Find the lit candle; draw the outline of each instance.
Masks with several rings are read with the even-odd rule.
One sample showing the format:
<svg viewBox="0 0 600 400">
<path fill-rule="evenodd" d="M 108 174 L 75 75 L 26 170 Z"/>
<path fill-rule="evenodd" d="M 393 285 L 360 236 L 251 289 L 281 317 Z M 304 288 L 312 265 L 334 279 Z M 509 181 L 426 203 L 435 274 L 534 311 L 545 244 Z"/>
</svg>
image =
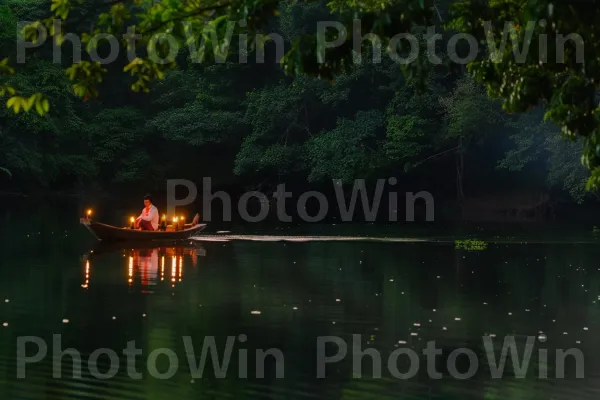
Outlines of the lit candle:
<svg viewBox="0 0 600 400">
<path fill-rule="evenodd" d="M 86 213 L 88 219 L 90 219 L 92 212 L 91 208 L 90 210 L 89 208 Z"/>
<path fill-rule="evenodd" d="M 177 228 L 179 228 L 178 221 L 178 217 L 174 217 L 173 222 L 174 231 L 180 230 Z"/>
<path fill-rule="evenodd" d="M 166 229 L 166 224 L 167 226 L 166 219 L 166 215 L 163 214 L 161 222 L 161 230 L 165 231 Z"/>
<path fill-rule="evenodd" d="M 180 225 L 180 230 L 186 229 L 185 228 L 185 220 L 184 216 L 181 216 L 179 221 Z"/>
<path fill-rule="evenodd" d="M 135 229 L 135 219 L 136 218 L 132 217 L 130 219 L 130 229 Z"/>
</svg>

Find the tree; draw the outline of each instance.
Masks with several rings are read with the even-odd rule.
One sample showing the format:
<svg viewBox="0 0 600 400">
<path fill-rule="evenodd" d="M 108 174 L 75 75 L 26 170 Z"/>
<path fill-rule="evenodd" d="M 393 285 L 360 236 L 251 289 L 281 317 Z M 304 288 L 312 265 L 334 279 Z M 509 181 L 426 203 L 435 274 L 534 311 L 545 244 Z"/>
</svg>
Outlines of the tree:
<svg viewBox="0 0 600 400">
<path fill-rule="evenodd" d="M 156 34 L 168 34 L 178 42 L 178 46 L 190 46 L 190 56 L 193 61 L 225 60 L 231 53 L 232 38 L 241 38 L 249 51 L 261 49 L 265 40 L 260 31 L 279 13 L 279 0 L 218 0 L 182 2 L 167 0 L 154 1 L 146 0 L 82 2 L 74 4 L 71 0 L 52 0 L 51 15 L 26 26 L 23 31 L 25 39 L 37 45 L 45 41 L 47 34 L 58 46 L 64 43 L 66 34 L 71 28 L 81 32 L 81 41 L 88 53 L 98 48 L 97 35 L 114 35 L 122 38 L 120 42 L 126 48 L 131 49 L 134 42 L 146 50 L 124 67 L 123 71 L 134 77 L 135 81 L 130 87 L 135 91 L 148 92 L 150 81 L 164 78 L 166 70 L 176 67 L 175 59 L 170 56 L 170 41 L 158 40 Z M 405 0 L 396 2 L 347 3 L 343 1 L 335 1 L 328 4 L 330 12 L 346 27 L 352 39 L 354 18 L 357 10 L 362 13 L 363 31 L 376 33 L 386 41 L 396 32 L 410 31 L 413 24 L 427 25 L 433 15 L 432 0 Z M 307 34 L 287 29 L 288 33 L 299 34 L 293 40 L 290 48 L 280 61 L 284 71 L 292 75 L 305 74 L 331 79 L 338 73 L 351 67 L 353 60 L 352 40 L 346 40 L 339 48 L 327 55 L 328 61 L 324 62 L 325 48 L 320 38 L 313 34 Z M 98 62 L 87 57 L 79 62 L 73 63 L 67 70 L 76 94 L 85 99 L 98 95 L 98 85 L 108 71 Z M 30 99 L 10 93 L 10 106 L 18 113 L 22 104 L 29 104 Z M 398 54 L 408 54 L 410 46 L 398 46 Z M 329 40 L 337 36 L 330 31 L 325 34 Z M 132 31 L 140 37 L 136 42 L 131 35 Z M 43 96 L 39 95 L 35 98 L 45 104 Z M 413 70 L 413 66 L 406 66 L 406 70 Z"/>
<path fill-rule="evenodd" d="M 196 146 L 213 143 L 238 142 L 240 134 L 246 130 L 244 125 L 242 104 L 244 99 L 243 85 L 238 78 L 248 72 L 246 66 L 230 63 L 207 66 L 201 70 L 173 71 L 156 87 L 157 97 L 153 102 L 159 112 L 150 120 L 149 127 L 157 129 L 167 140 L 181 141 Z"/>
<path fill-rule="evenodd" d="M 264 87 L 248 93 L 245 119 L 251 128 L 251 133 L 243 139 L 240 150 L 236 158 L 236 162 L 234 171 L 238 174 L 247 173 L 251 171 L 255 174 L 276 174 L 280 176 L 304 170 L 303 145 L 313 134 L 312 120 L 316 119 L 313 110 L 318 111 L 319 100 L 314 86 L 322 83 L 306 77 L 299 77 L 290 82 L 286 80 L 280 80 L 277 84 Z"/>
<path fill-rule="evenodd" d="M 581 142 L 565 140 L 561 135 L 560 130 L 555 124 L 543 121 L 540 110 L 533 110 L 507 122 L 507 127 L 515 132 L 509 136 L 513 144 L 512 148 L 506 152 L 505 157 L 498 161 L 498 168 L 516 172 L 521 172 L 531 165 L 539 163 L 544 167 L 547 187 L 566 191 L 575 202 L 581 203 L 587 198 L 593 196 L 597 197 L 597 193 L 585 190 L 589 172 L 578 160 L 578 156 L 581 152 L 582 146 Z"/>
<path fill-rule="evenodd" d="M 344 182 L 350 182 L 359 177 L 363 178 L 368 177 L 379 169 L 387 164 L 383 156 L 381 140 L 382 133 L 385 129 L 385 115 L 376 109 L 368 111 L 359 111 L 354 120 L 342 119 L 338 120 L 335 128 L 329 131 L 322 132 L 317 136 L 312 137 L 306 145 L 308 161 L 310 168 L 309 180 L 321 180 L 325 178 L 339 179 Z"/>
<path fill-rule="evenodd" d="M 0 99 L 4 98 L 8 98 L 6 105 L 18 114 L 22 110 L 27 111 L 35 109 L 41 116 L 49 111 L 50 104 L 46 95 L 39 92 L 29 93 L 23 88 L 19 88 L 19 92 L 17 92 L 18 85 L 16 85 L 8 79 L 15 74 L 15 69 L 11 66 L 8 57 L 0 60 Z M 15 30 L 19 17 L 29 13 L 28 18 L 35 18 L 40 15 L 36 11 L 40 10 L 39 6 L 41 2 L 34 0 L 10 0 L 5 4 L 0 6 L 0 54 L 5 53 L 16 53 Z"/>
<path fill-rule="evenodd" d="M 81 134 L 83 124 L 77 100 L 71 91 L 67 78 L 60 67 L 44 61 L 29 64 L 25 69 L 10 77 L 9 83 L 17 85 L 27 92 L 43 91 L 55 105 L 51 114 L 43 117 L 34 113 L 16 114 L 5 108 L 0 110 L 0 151 L 3 155 L 2 166 L 11 171 L 13 176 L 19 180 L 38 184 L 47 187 L 61 176 L 70 176 L 76 180 L 84 179 L 90 173 L 89 159 L 82 156 L 83 147 L 78 146 L 84 141 Z"/>
<path fill-rule="evenodd" d="M 563 188 L 577 203 L 581 203 L 588 197 L 592 197 L 598 200 L 598 195 L 596 191 L 586 191 L 586 182 L 589 176 L 589 170 L 582 166 L 578 159 L 583 147 L 582 142 L 570 141 L 566 141 L 558 134 L 546 136 L 546 148 L 549 153 L 547 162 L 548 166 L 548 182 L 551 187 Z"/>
<path fill-rule="evenodd" d="M 486 85 L 490 96 L 504 99 L 504 109 L 511 112 L 524 112 L 539 105 L 547 107 L 545 118 L 557 124 L 564 135 L 572 139 L 582 138 L 583 144 L 583 164 L 592 172 L 587 184 L 588 188 L 600 187 L 600 121 L 598 117 L 598 102 L 596 94 L 600 84 L 600 50 L 597 39 L 600 35 L 600 27 L 589 10 L 600 5 L 600 1 L 574 2 L 566 0 L 542 0 L 533 2 L 525 0 L 501 0 L 490 2 L 479 0 L 461 0 L 451 6 L 454 16 L 448 27 L 473 35 L 483 43 L 488 43 L 490 50 L 486 57 L 470 62 L 469 69 L 478 81 Z M 513 45 L 505 45 L 509 38 Z"/>
<path fill-rule="evenodd" d="M 502 121 L 488 123 L 486 111 L 491 102 L 465 78 L 454 90 L 456 74 L 446 74 L 442 67 L 432 68 L 420 58 L 405 68 L 383 56 L 383 64 L 370 63 L 371 43 L 365 39 L 361 64 L 354 64 L 352 18 L 362 17 L 362 35 L 372 31 L 382 39 L 381 50 L 386 51 L 391 33 L 411 31 L 419 36 L 423 29 L 412 25 L 438 21 L 438 11 L 430 1 L 353 2 L 341 1 L 279 4 L 271 1 L 253 0 L 247 9 L 239 9 L 239 1 L 176 2 L 168 0 L 114 2 L 106 0 L 79 3 L 65 0 L 53 0 L 50 17 L 46 11 L 47 4 L 40 0 L 8 0 L 0 9 L 0 48 L 3 54 L 15 54 L 13 23 L 30 15 L 41 20 L 25 29 L 28 40 L 37 39 L 36 32 L 48 30 L 51 16 L 63 20 L 63 28 L 52 32 L 51 38 L 61 44 L 65 33 L 81 33 L 87 51 L 81 64 L 63 60 L 69 76 L 62 76 L 60 66 L 41 62 L 48 54 L 50 42 L 38 48 L 25 66 L 14 67 L 14 61 L 3 61 L 0 86 L 13 111 L 36 110 L 38 104 L 45 115 L 44 99 L 54 105 L 45 118 L 2 111 L 0 147 L 10 155 L 1 163 L 18 177 L 39 173 L 46 183 L 55 182 L 61 173 L 76 174 L 78 180 L 90 177 L 131 182 L 146 172 L 158 177 L 184 168 L 180 160 L 199 159 L 201 154 L 213 154 L 203 167 L 210 166 L 213 159 L 226 160 L 227 173 L 244 174 L 244 182 L 292 176 L 314 180 L 343 177 L 347 180 L 397 170 L 428 174 L 413 167 L 453 154 L 458 198 L 463 198 L 466 154 L 484 133 L 502 128 Z M 462 1 L 454 8 L 455 18 L 448 27 L 468 31 L 481 28 L 480 21 L 469 27 L 470 17 L 492 18 L 494 28 L 502 28 L 501 16 L 525 22 L 525 0 L 499 0 L 488 6 L 481 1 Z M 534 46 L 524 61 L 531 69 L 515 67 L 509 72 L 512 47 L 507 46 L 496 60 L 489 83 L 478 71 L 489 65 L 477 59 L 469 69 L 501 98 L 524 96 L 524 92 L 508 91 L 523 75 L 528 83 L 538 72 L 530 58 Z M 137 57 L 105 66 L 94 63 L 89 52 L 105 48 L 90 36 L 107 32 L 119 37 L 132 25 L 140 36 Z M 239 57 L 261 51 L 264 41 L 253 36 L 272 28 L 286 39 L 286 55 L 279 61 L 288 77 L 270 65 L 238 65 Z M 347 29 L 347 41 L 340 47 L 326 49 L 316 35 L 316 22 L 325 19 L 340 21 Z M 152 43 L 152 34 L 171 32 L 183 47 L 196 46 L 165 65 L 157 62 L 151 55 L 167 56 L 167 42 Z M 573 155 L 581 146 L 565 141 L 568 151 L 559 152 L 559 142 L 543 141 L 530 151 L 551 154 L 539 148 L 556 147 L 555 156 Z M 557 93 L 555 105 L 544 100 L 551 111 L 572 103 L 567 91 L 562 101 Z M 88 99 L 103 92 L 100 102 L 82 106 L 69 92 Z M 428 180 L 444 174 L 447 164 L 435 164 Z M 145 92 L 155 88 L 155 93 L 144 98 L 128 92 L 130 82 L 134 91 Z M 249 51 L 235 48 L 246 33 L 249 37 Z M 152 160 L 156 171 L 140 171 L 146 160 Z M 578 48 L 568 45 L 566 58 L 569 63 Z M 522 28 L 515 25 L 515 39 L 526 38 Z M 336 28 L 326 31 L 327 41 L 336 38 Z M 591 63 L 586 71 L 578 70 L 572 76 L 590 75 Z M 211 65 L 195 65 L 199 59 L 218 62 Z M 562 173 L 556 179 L 579 181 Z M 273 44 L 266 43 L 265 52 L 272 55 Z M 37 83 L 37 73 L 45 77 L 43 85 Z M 550 86 L 563 81 L 552 78 L 547 81 Z M 127 85 L 122 73 L 133 76 Z M 566 165 L 565 160 L 556 158 L 556 165 Z M 173 151 L 186 156 L 169 158 Z M 530 150 L 516 146 L 522 155 Z M 504 87 L 497 82 L 510 78 Z M 534 39 L 544 30 L 535 29 Z M 247 24 L 232 24 L 241 19 Z M 543 129 L 534 134 L 545 135 Z"/>
<path fill-rule="evenodd" d="M 404 166 L 404 171 L 407 172 L 430 160 L 435 159 L 446 154 L 448 150 L 439 151 L 440 135 L 443 125 L 440 107 L 440 97 L 448 91 L 436 82 L 435 77 L 431 76 L 427 84 L 427 90 L 419 92 L 413 80 L 403 80 L 394 84 L 394 94 L 386 109 L 386 129 L 387 133 L 386 152 L 390 163 L 398 163 Z"/>
<path fill-rule="evenodd" d="M 92 145 L 92 158 L 99 168 L 100 177 L 103 181 L 122 182 L 128 182 L 151 177 L 153 172 L 151 169 L 157 165 L 152 162 L 146 146 L 140 145 L 148 140 L 144 126 L 144 117 L 138 109 L 128 107 L 115 109 L 107 108 L 101 111 L 90 121 L 87 129 L 89 141 Z"/>
<path fill-rule="evenodd" d="M 522 112 L 543 102 L 550 106 L 545 117 L 560 126 L 564 134 L 571 137 L 582 137 L 584 144 L 584 165 L 592 170 L 589 187 L 600 185 L 600 152 L 596 145 L 600 136 L 600 124 L 596 115 L 597 103 L 595 95 L 600 79 L 598 50 L 594 44 L 599 32 L 589 8 L 600 1 L 574 4 L 566 0 L 547 0 L 532 2 L 525 0 L 462 0 L 451 6 L 454 17 L 447 26 L 458 31 L 472 34 L 481 40 L 495 45 L 488 58 L 471 61 L 469 68 L 479 81 L 486 85 L 491 96 L 503 98 L 505 109 L 511 112 Z M 169 33 L 182 44 L 193 45 L 197 51 L 191 53 L 192 58 L 205 60 L 224 59 L 231 53 L 231 39 L 247 33 L 247 43 L 250 49 L 260 48 L 264 40 L 255 37 L 278 12 L 279 4 L 276 0 L 254 0 L 249 3 L 239 0 L 188 2 L 136 0 L 117 2 L 107 0 L 89 3 L 76 4 L 69 0 L 52 0 L 52 15 L 26 27 L 24 33 L 27 40 L 36 41 L 45 29 L 60 46 L 68 29 L 88 29 L 81 38 L 88 51 L 97 47 L 96 34 L 124 34 L 128 27 L 134 27 L 146 51 L 131 61 L 123 70 L 134 77 L 133 91 L 149 91 L 151 81 L 163 78 L 166 70 L 175 67 L 175 61 L 162 63 L 155 57 L 163 58 L 170 52 L 167 42 L 152 40 L 152 34 Z M 374 33 L 382 39 L 382 48 L 388 48 L 392 34 L 411 31 L 413 25 L 430 26 L 440 15 L 434 0 L 354 1 L 337 0 L 328 3 L 329 10 L 346 28 L 348 35 L 343 44 L 333 49 L 326 49 L 322 37 L 296 29 L 286 29 L 287 34 L 296 35 L 281 62 L 284 71 L 291 75 L 306 74 L 329 79 L 352 67 L 353 55 L 351 20 L 358 14 L 361 18 L 362 34 Z M 106 72 L 106 68 L 88 58 L 67 68 L 77 94 L 85 99 L 98 94 L 97 86 Z M 9 106 L 17 111 L 35 108 L 41 113 L 47 112 L 47 100 L 37 92 L 29 97 L 17 96 L 13 86 L 4 85 L 0 96 L 9 97 Z M 484 25 L 497 31 L 504 29 L 504 21 L 514 21 L 516 25 L 509 31 L 516 45 L 526 43 L 529 51 L 518 61 L 513 53 L 513 46 L 502 46 L 502 37 L 485 34 Z M 420 77 L 427 64 L 415 62 L 403 68 L 410 75 Z M 561 34 L 577 32 L 587 47 L 580 46 L 578 37 L 566 43 Z M 5 59 L 0 66 L 0 74 L 9 74 L 13 72 Z M 340 33 L 329 30 L 324 34 L 328 42 L 338 37 Z M 57 18 L 64 22 L 62 27 L 54 30 L 52 21 Z M 541 38 L 547 39 L 547 49 L 543 50 Z M 534 20 L 547 22 L 543 24 L 528 23 Z M 401 52 L 409 52 L 408 46 L 403 46 Z M 229 21 L 245 21 L 241 25 Z M 122 45 L 130 45 L 124 37 Z"/>
<path fill-rule="evenodd" d="M 451 94 L 440 99 L 444 111 L 445 131 L 441 141 L 450 143 L 451 150 L 455 155 L 457 199 L 460 204 L 464 199 L 465 154 L 471 145 L 489 133 L 493 126 L 503 123 L 504 114 L 497 103 L 488 99 L 482 87 L 466 75 L 459 80 Z"/>
</svg>

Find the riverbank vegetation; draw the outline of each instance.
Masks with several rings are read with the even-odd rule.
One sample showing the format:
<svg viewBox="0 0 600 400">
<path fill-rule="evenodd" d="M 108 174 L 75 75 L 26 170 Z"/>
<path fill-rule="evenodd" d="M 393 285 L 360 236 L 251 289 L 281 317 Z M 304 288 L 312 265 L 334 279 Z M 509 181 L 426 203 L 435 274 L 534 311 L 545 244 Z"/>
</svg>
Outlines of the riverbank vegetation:
<svg viewBox="0 0 600 400">
<path fill-rule="evenodd" d="M 468 198 L 510 192 L 553 192 L 553 196 L 572 202 L 597 201 L 595 194 L 584 189 L 591 172 L 581 164 L 581 153 L 590 143 L 565 139 L 560 125 L 544 121 L 545 109 L 533 101 L 512 106 L 517 115 L 504 112 L 501 100 L 490 99 L 485 88 L 463 68 L 447 67 L 450 63 L 443 44 L 437 50 L 445 64 L 431 68 L 425 76 L 403 72 L 403 67 L 384 55 L 380 63 L 373 62 L 373 49 L 366 40 L 362 63 L 338 70 L 331 80 L 289 72 L 290 63 L 279 66 L 273 42 L 264 45 L 265 63 L 239 63 L 240 52 L 234 48 L 225 62 L 190 63 L 187 53 L 180 56 L 178 67 L 165 71 L 164 79 L 151 83 L 151 93 L 137 93 L 130 90 L 137 77 L 128 80 L 121 72 L 127 61 L 123 54 L 95 86 L 102 95 L 84 102 L 64 70 L 73 63 L 71 47 L 63 48 L 61 63 L 52 63 L 53 46 L 44 46 L 27 54 L 27 64 L 15 66 L 15 72 L 2 78 L 1 84 L 27 95 L 43 92 L 51 105 L 48 115 L 14 112 L 14 108 L 0 107 L 0 183 L 9 190 L 28 192 L 43 190 L 120 190 L 125 187 L 143 190 L 165 190 L 167 178 L 185 178 L 201 183 L 201 178 L 211 176 L 213 187 L 274 191 L 278 183 L 289 182 L 292 188 L 317 188 L 331 185 L 331 180 L 397 178 L 398 186 L 410 191 L 427 190 L 460 204 Z M 334 17 L 324 2 L 293 3 L 276 4 L 277 16 L 264 17 L 262 31 L 281 34 L 289 51 L 297 48 L 299 36 L 315 33 L 318 21 Z M 14 59 L 16 49 L 14 29 L 18 21 L 46 17 L 49 4 L 36 0 L 7 0 L 0 7 L 0 58 Z M 438 25 L 447 20 L 448 4 L 440 4 Z M 255 47 L 247 58 L 252 61 L 256 55 Z"/>
</svg>

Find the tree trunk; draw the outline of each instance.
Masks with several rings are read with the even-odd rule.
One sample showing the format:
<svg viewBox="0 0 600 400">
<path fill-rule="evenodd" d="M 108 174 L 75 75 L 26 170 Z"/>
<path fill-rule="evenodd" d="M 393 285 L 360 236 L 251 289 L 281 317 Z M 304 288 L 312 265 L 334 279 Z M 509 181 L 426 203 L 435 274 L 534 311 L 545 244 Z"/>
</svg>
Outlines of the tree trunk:
<svg viewBox="0 0 600 400">
<path fill-rule="evenodd" d="M 459 144 L 457 149 L 456 158 L 456 181 L 457 201 L 460 207 L 462 207 L 464 200 L 463 182 L 464 176 L 464 155 L 463 142 L 462 137 L 459 140 Z"/>
</svg>

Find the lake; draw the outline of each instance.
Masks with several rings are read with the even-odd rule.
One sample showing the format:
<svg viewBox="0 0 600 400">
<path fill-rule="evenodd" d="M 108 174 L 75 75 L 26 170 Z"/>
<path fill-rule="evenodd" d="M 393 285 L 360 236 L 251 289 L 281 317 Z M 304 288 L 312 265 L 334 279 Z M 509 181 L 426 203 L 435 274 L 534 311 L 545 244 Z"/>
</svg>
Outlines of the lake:
<svg viewBox="0 0 600 400">
<path fill-rule="evenodd" d="M 192 241 L 178 247 L 130 248 L 99 246 L 77 221 L 79 208 L 68 205 L 44 204 L 34 208 L 17 205 L 4 209 L 0 265 L 0 399 L 210 399 L 233 398 L 262 399 L 597 399 L 600 394 L 600 348 L 596 335 L 600 329 L 600 245 L 587 228 L 518 226 L 453 228 L 367 225 L 266 227 L 258 226 L 228 227 L 232 234 L 258 234 L 253 241 Z M 396 242 L 261 241 L 263 234 L 336 235 L 436 238 L 434 242 Z M 527 348 L 531 355 L 528 366 L 514 367 L 509 355 L 501 378 L 494 377 L 503 344 L 514 343 L 520 362 Z M 484 243 L 457 249 L 454 238 L 468 234 Z M 213 343 L 219 366 L 213 366 L 210 350 Z M 425 353 L 433 341 L 439 354 Z M 205 369 L 198 368 L 205 345 Z M 221 364 L 229 349 L 229 364 Z M 207 233 L 214 234 L 218 228 L 209 226 Z M 566 351 L 565 359 L 556 353 Z"/>
</svg>

